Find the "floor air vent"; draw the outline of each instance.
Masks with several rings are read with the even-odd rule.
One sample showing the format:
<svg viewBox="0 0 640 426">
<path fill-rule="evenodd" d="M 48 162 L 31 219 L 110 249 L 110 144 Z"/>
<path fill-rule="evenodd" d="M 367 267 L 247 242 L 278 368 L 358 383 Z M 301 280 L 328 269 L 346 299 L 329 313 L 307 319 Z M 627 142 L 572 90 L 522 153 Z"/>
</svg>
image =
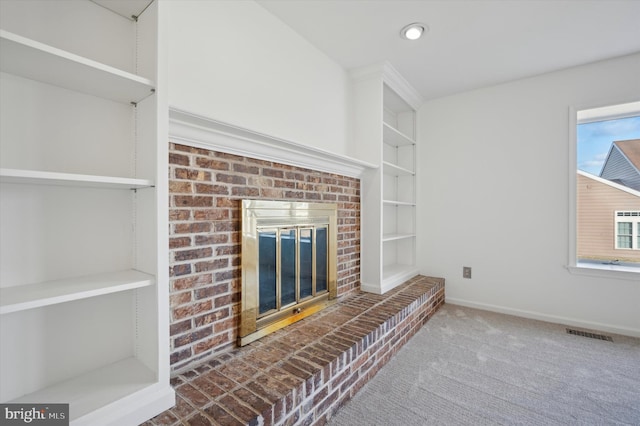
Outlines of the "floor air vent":
<svg viewBox="0 0 640 426">
<path fill-rule="evenodd" d="M 583 331 L 574 329 L 566 328 L 566 332 L 569 334 L 585 337 L 613 342 L 612 337 L 610 336 L 588 332 Z"/>
</svg>

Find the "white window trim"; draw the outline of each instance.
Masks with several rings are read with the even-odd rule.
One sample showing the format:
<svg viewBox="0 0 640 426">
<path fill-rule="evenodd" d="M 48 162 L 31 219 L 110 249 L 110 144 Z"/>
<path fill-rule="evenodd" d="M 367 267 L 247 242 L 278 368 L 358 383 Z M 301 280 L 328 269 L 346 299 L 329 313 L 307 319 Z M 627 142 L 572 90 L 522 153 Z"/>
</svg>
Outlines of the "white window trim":
<svg viewBox="0 0 640 426">
<path fill-rule="evenodd" d="M 637 268 L 616 265 L 590 264 L 577 261 L 577 128 L 577 124 L 628 117 L 640 114 L 640 101 L 623 100 L 618 102 L 613 101 L 607 104 L 613 106 L 601 106 L 590 105 L 569 107 L 569 195 L 568 199 L 569 205 L 569 226 L 568 230 L 569 246 L 568 260 L 566 268 L 571 274 L 604 278 L 612 278 L 639 281 L 640 273 Z M 578 112 L 589 110 L 586 114 L 584 112 L 578 120 Z"/>
<path fill-rule="evenodd" d="M 615 211 L 614 221 L 615 223 L 615 249 L 620 250 L 640 250 L 640 246 L 638 243 L 638 236 L 640 232 L 640 211 Z M 619 231 L 618 224 L 619 222 L 627 223 L 631 223 L 632 232 L 631 234 L 632 244 L 632 248 L 620 247 L 618 245 L 618 241 Z"/>
</svg>

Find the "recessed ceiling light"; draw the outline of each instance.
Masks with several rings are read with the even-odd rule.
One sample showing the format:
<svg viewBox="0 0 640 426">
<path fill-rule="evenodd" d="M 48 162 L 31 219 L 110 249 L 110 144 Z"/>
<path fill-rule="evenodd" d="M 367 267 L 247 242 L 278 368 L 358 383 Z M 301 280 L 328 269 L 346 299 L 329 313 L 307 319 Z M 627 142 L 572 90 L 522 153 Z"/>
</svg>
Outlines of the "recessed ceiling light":
<svg viewBox="0 0 640 426">
<path fill-rule="evenodd" d="M 401 37 L 408 40 L 416 40 L 420 38 L 427 30 L 428 32 L 428 28 L 425 24 L 419 23 L 413 23 L 404 27 L 401 31 Z"/>
</svg>

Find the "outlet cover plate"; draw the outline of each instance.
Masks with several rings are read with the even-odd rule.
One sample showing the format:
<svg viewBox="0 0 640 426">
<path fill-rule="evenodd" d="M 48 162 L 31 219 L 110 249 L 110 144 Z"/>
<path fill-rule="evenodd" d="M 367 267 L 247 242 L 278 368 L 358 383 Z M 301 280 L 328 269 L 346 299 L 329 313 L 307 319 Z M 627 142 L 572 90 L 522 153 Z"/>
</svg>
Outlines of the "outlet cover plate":
<svg viewBox="0 0 640 426">
<path fill-rule="evenodd" d="M 468 267 L 464 266 L 463 269 L 463 278 L 471 279 L 471 267 Z"/>
</svg>

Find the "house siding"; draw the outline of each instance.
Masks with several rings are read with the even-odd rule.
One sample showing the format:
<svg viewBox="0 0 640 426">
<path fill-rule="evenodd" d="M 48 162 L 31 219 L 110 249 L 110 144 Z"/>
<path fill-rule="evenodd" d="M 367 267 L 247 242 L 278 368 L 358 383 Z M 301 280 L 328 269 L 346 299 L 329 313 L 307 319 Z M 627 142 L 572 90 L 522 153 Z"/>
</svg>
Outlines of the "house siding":
<svg viewBox="0 0 640 426">
<path fill-rule="evenodd" d="M 635 190 L 640 190 L 640 175 L 631 164 L 627 158 L 625 157 L 617 146 L 613 145 L 612 150 L 603 170 L 602 169 L 601 177 L 609 180 L 616 181 Z"/>
<path fill-rule="evenodd" d="M 577 255 L 579 259 L 601 259 L 640 262 L 640 250 L 629 250 L 615 249 L 615 211 L 628 210 L 640 210 L 640 198 L 634 195 L 607 185 L 579 174 L 577 178 L 577 197 L 578 202 L 577 225 Z"/>
</svg>

